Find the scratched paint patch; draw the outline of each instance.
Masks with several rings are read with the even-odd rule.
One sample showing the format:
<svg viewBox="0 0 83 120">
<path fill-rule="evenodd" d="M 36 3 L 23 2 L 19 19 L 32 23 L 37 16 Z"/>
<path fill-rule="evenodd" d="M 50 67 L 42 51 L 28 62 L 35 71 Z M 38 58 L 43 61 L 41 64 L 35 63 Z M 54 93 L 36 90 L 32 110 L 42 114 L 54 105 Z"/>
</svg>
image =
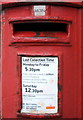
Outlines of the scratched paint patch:
<svg viewBox="0 0 83 120">
<path fill-rule="evenodd" d="M 38 5 L 34 6 L 34 15 L 37 16 L 45 16 L 46 12 L 46 6 L 44 5 Z"/>
<path fill-rule="evenodd" d="M 54 113 L 58 113 L 58 57 L 22 57 L 22 108 L 21 113 L 33 113 L 37 114 Z"/>
</svg>

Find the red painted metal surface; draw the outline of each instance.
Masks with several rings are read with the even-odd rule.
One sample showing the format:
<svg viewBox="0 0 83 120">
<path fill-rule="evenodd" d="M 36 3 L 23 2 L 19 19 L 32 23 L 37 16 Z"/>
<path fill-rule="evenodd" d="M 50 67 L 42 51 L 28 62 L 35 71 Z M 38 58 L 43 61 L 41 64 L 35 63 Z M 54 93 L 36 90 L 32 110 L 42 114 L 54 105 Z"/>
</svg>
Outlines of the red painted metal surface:
<svg viewBox="0 0 83 120">
<path fill-rule="evenodd" d="M 61 5 L 59 4 L 67 6 L 79 7 L 83 7 L 83 2 L 80 0 L 60 0 L 62 1 L 54 0 L 44 0 L 46 1 L 42 0 L 41 1 L 37 0 L 26 0 L 28 1 L 24 0 L 18 0 L 20 1 L 16 0 L 11 1 L 13 0 L 1 0 L 0 3 L 3 7 L 3 8 L 16 6 L 30 4 L 35 3 L 33 4 L 37 3 L 41 3 L 40 4 L 44 3 L 48 4 L 53 3 L 51 4 Z"/>
<path fill-rule="evenodd" d="M 83 12 L 81 8 L 82 7 L 81 5 L 79 9 L 75 7 L 70 7 L 62 6 L 61 7 L 59 2 L 59 6 L 52 4 L 47 5 L 47 8 L 46 15 L 42 17 L 38 16 L 34 16 L 33 9 L 34 4 L 32 6 L 30 2 L 30 5 L 17 7 L 6 8 L 2 14 L 2 34 L 3 32 L 2 41 L 2 112 L 2 118 L 23 118 L 23 116 L 20 112 L 22 100 L 21 99 L 21 69 L 20 65 L 21 67 L 20 57 L 25 55 L 38 56 L 60 56 L 61 54 L 60 61 L 60 79 L 62 88 L 61 93 L 60 111 L 61 111 L 60 117 L 63 118 L 82 118 L 83 106 L 82 107 L 83 99 L 82 101 L 83 96 L 81 90 L 82 89 L 81 66 L 82 51 L 81 47 L 81 41 L 83 37 L 82 34 L 83 16 L 82 14 Z M 54 22 L 67 23 L 68 27 L 60 33 L 58 35 L 50 31 L 49 32 L 49 36 L 44 32 L 39 32 L 38 37 L 37 35 L 35 39 L 36 30 L 35 32 L 31 32 L 28 30 L 25 31 L 21 30 L 21 31 L 13 26 L 14 24 L 23 23 L 33 22 L 33 20 L 36 24 L 37 20 L 39 22 L 44 21 L 54 23 Z M 39 115 L 26 115 L 25 113 L 24 118 L 39 118 L 37 117 L 45 119 L 45 116 Z M 57 117 L 57 115 L 55 116 L 49 116 L 49 118 L 53 117 Z M 48 36 L 52 37 L 53 35 L 53 40 Z M 67 31 L 65 30 L 68 29 Z"/>
<path fill-rule="evenodd" d="M 39 19 L 42 19 L 42 21 L 37 19 L 33 17 L 32 19 L 30 18 L 25 18 L 29 20 L 28 21 L 26 24 L 25 19 L 24 17 L 21 21 L 20 19 L 20 23 L 19 22 L 15 23 L 13 22 L 18 21 L 19 21 L 19 19 L 18 18 L 14 20 L 15 19 L 10 19 L 10 23 L 11 29 L 13 29 L 14 30 L 12 34 L 14 35 L 12 36 L 10 45 L 14 44 L 15 43 L 21 43 L 19 42 L 23 43 L 27 42 L 27 40 L 32 43 L 33 41 L 38 43 L 43 42 L 41 43 L 46 42 L 53 42 L 60 43 L 58 42 L 66 43 L 70 43 L 70 41 L 72 34 L 70 37 L 70 35 L 72 31 L 70 27 L 71 23 L 71 21 L 68 21 L 71 19 L 66 20 L 68 19 L 65 20 L 64 18 L 58 18 L 54 17 L 55 18 L 48 17 L 47 19 L 47 17 L 43 19 L 42 17 Z M 25 29 L 26 27 L 27 29 L 27 30 Z M 47 20 L 49 19 L 50 21 Z M 16 28 L 18 27 L 19 29 Z M 62 20 L 60 19 L 64 19 Z M 62 21 L 64 20 L 64 22 Z M 31 26 L 32 24 L 32 28 Z M 39 28 L 40 28 L 41 28 L 40 30 Z M 39 30 L 38 32 L 38 28 Z"/>
<path fill-rule="evenodd" d="M 81 60 L 81 71 L 82 69 L 81 76 L 82 76 L 81 83 L 82 83 L 81 86 L 81 91 L 83 91 L 83 62 L 82 64 L 83 60 L 83 55 L 82 53 Z M 82 8 L 81 15 L 81 23 L 83 27 L 83 9 Z M 81 105 L 82 103 L 82 108 L 81 109 L 83 114 L 83 95 L 82 93 L 82 98 Z M 81 28 L 82 32 L 81 37 L 81 39 L 83 39 L 83 28 L 82 26 Z M 81 51 L 83 51 L 82 49 L 83 47 L 83 42 L 82 40 L 81 46 Z M 83 119 L 83 115 L 82 113 L 82 117 Z"/>
</svg>

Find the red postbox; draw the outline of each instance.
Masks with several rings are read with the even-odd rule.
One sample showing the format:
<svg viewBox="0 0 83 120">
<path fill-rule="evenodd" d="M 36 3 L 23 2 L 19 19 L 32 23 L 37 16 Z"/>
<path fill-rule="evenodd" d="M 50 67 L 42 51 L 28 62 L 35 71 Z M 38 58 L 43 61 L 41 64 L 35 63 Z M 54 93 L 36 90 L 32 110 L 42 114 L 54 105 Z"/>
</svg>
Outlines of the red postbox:
<svg viewBox="0 0 83 120">
<path fill-rule="evenodd" d="M 83 95 L 82 94 L 82 75 L 81 77 L 82 71 L 82 38 L 83 28 L 82 30 L 83 22 L 83 7 L 82 3 L 56 2 L 16 2 L 10 3 L 12 2 L 3 4 L 3 9 L 1 13 L 2 17 L 2 29 L 1 52 L 2 76 L 1 74 L 2 83 L 2 87 L 1 118 L 27 118 L 31 119 L 34 118 L 36 119 L 41 118 L 43 119 L 48 118 L 52 119 L 59 118 L 82 118 L 83 107 L 82 102 Z"/>
</svg>

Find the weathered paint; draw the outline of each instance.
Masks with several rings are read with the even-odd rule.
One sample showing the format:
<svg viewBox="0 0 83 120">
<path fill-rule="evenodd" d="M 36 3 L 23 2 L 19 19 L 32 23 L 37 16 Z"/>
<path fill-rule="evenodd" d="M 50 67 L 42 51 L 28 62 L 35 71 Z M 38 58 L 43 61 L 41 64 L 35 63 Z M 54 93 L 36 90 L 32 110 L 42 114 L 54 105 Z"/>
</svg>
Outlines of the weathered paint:
<svg viewBox="0 0 83 120">
<path fill-rule="evenodd" d="M 2 91 L 2 117 L 5 118 L 19 118 L 17 117 L 24 118 L 49 118 L 61 117 L 64 118 L 78 118 L 82 117 L 83 108 L 81 99 L 83 96 L 80 95 L 82 95 L 81 88 L 82 79 L 81 78 L 81 55 L 82 57 L 81 47 L 82 33 L 81 35 L 82 29 L 82 24 L 83 18 L 81 10 L 82 5 L 78 5 L 78 4 L 73 7 L 66 7 L 66 3 L 64 6 L 60 6 L 63 4 L 58 3 L 59 6 L 52 4 L 47 5 L 47 10 L 46 15 L 42 17 L 38 16 L 38 17 L 34 16 L 33 11 L 33 4 L 32 6 L 30 2 L 30 5 L 17 7 L 6 8 L 4 13 L 2 17 L 2 30 L 3 34 L 2 43 Z M 21 61 L 20 59 L 22 55 L 29 56 L 59 56 L 59 61 L 60 59 L 59 66 L 60 66 L 59 73 L 59 85 L 60 90 L 59 95 L 59 101 L 60 99 L 59 106 L 59 113 L 55 115 L 36 115 L 28 114 L 30 115 L 24 114 L 20 114 L 22 100 L 21 97 L 22 96 L 21 89 Z M 27 33 L 28 32 L 22 32 L 18 34 L 13 34 L 13 29 L 12 24 L 17 23 L 22 23 L 30 21 L 29 22 L 33 21 L 37 22 L 41 21 L 45 22 L 46 21 L 54 22 L 67 23 L 69 26 L 68 30 L 69 28 L 68 34 L 64 40 L 64 35 L 59 38 L 56 37 L 52 39 L 47 36 L 42 37 L 47 34 L 44 32 L 42 36 L 40 35 L 38 33 L 38 36 L 34 37 L 33 33 L 30 34 L 33 35 L 33 38 L 28 38 Z M 77 8 L 76 7 L 77 6 L 79 6 L 79 9 Z M 60 32 L 59 35 L 61 35 Z"/>
</svg>

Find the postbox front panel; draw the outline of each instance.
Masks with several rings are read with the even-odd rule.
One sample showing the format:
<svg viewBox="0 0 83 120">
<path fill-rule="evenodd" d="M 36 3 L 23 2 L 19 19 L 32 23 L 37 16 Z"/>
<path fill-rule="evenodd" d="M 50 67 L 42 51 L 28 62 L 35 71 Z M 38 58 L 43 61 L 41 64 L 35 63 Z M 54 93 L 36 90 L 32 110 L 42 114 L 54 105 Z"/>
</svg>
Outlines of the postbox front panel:
<svg viewBox="0 0 83 120">
<path fill-rule="evenodd" d="M 50 119 L 54 117 L 54 120 L 56 117 L 67 118 L 79 118 L 81 115 L 81 94 L 80 89 L 81 85 L 80 72 L 80 56 L 81 58 L 80 49 L 80 35 L 79 37 L 80 32 L 79 27 L 80 27 L 78 9 L 69 7 L 52 5 L 47 5 L 30 5 L 10 8 L 5 10 L 3 14 L 3 23 L 2 27 L 3 29 L 2 54 L 2 69 L 3 73 L 2 80 L 3 97 L 2 110 L 3 108 L 2 114 L 3 118 L 44 118 L 49 117 Z"/>
</svg>

